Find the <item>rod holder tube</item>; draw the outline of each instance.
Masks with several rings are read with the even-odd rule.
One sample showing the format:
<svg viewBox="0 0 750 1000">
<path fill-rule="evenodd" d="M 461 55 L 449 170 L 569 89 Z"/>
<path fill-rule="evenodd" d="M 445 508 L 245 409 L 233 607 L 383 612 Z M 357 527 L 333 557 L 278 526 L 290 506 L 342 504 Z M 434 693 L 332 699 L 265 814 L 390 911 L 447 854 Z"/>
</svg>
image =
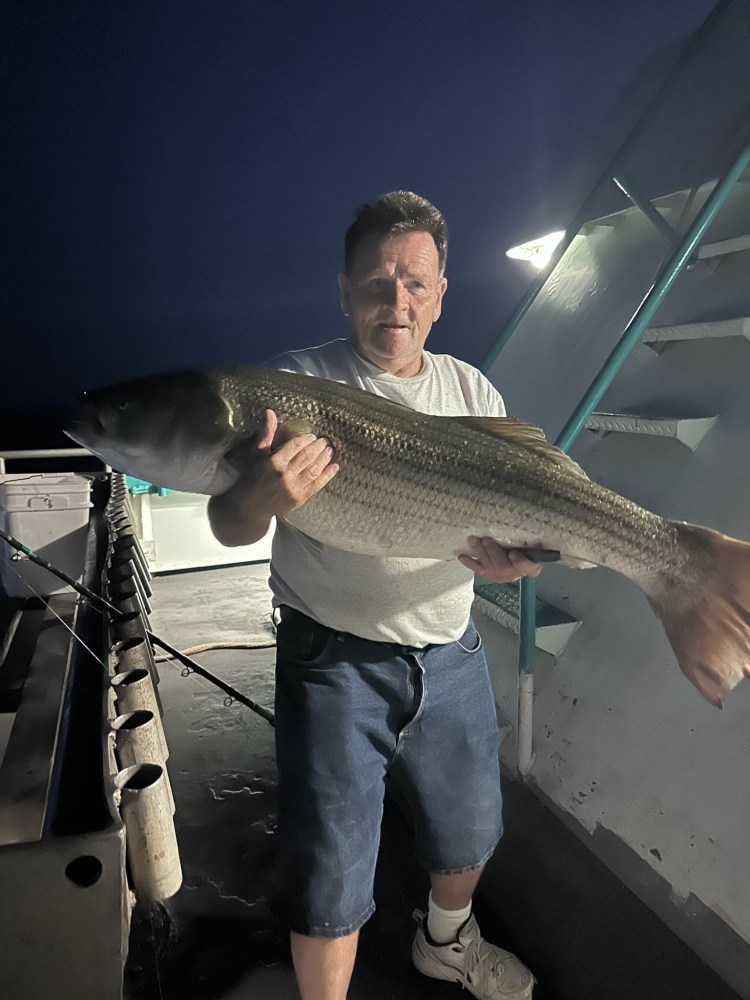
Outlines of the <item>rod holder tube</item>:
<svg viewBox="0 0 750 1000">
<path fill-rule="evenodd" d="M 127 612 L 121 618 L 117 619 L 113 618 L 111 622 L 111 630 L 116 643 L 135 637 L 147 638 L 147 624 L 140 609 Z"/>
<path fill-rule="evenodd" d="M 109 567 L 110 579 L 113 572 L 122 569 L 126 571 L 132 566 L 134 573 L 134 577 L 138 583 L 140 589 L 148 596 L 152 596 L 152 589 L 150 583 L 150 574 L 147 568 L 142 565 L 135 550 L 130 548 L 113 551 L 109 561 Z"/>
<path fill-rule="evenodd" d="M 144 763 L 127 767 L 116 775 L 116 785 L 120 792 L 120 811 L 126 830 L 126 853 L 133 890 L 140 900 L 154 902 L 171 897 L 178 891 L 182 883 L 182 873 L 174 824 L 167 792 L 164 769 L 158 764 Z"/>
<path fill-rule="evenodd" d="M 129 552 L 134 562 L 141 567 L 150 580 L 151 575 L 146 558 L 136 536 L 132 534 L 121 534 L 112 543 L 113 555 Z"/>
<path fill-rule="evenodd" d="M 142 580 L 140 569 L 135 560 L 125 553 L 125 557 L 115 557 L 110 563 L 108 570 L 108 576 L 110 583 L 113 588 L 120 586 L 127 586 L 133 580 L 140 591 L 148 598 L 152 596 L 152 590 L 147 578 Z"/>
<path fill-rule="evenodd" d="M 162 755 L 158 724 L 153 713 L 144 709 L 117 716 L 111 724 L 115 739 L 115 749 L 119 768 L 123 769 L 139 764 L 155 763 L 163 767 L 172 815 L 175 811 L 175 804 L 166 764 Z"/>
<path fill-rule="evenodd" d="M 122 715 L 132 712 L 144 710 L 152 713 L 157 724 L 161 749 L 161 758 L 166 761 L 169 755 L 167 744 L 160 718 L 159 709 L 154 686 L 147 668 L 137 668 L 116 674 L 112 679 L 111 683 L 115 694 L 118 715 Z"/>
<path fill-rule="evenodd" d="M 136 590 L 132 590 L 119 593 L 117 595 L 110 593 L 111 602 L 121 614 L 126 615 L 136 611 L 144 617 L 144 622 L 148 613 L 146 609 L 143 601 Z"/>
<path fill-rule="evenodd" d="M 135 528 L 132 517 L 125 513 L 116 516 L 109 520 L 109 526 L 110 536 L 113 540 L 123 536 L 128 536 L 134 534 Z"/>
<path fill-rule="evenodd" d="M 150 603 L 147 597 L 140 587 L 138 579 L 132 578 L 128 580 L 118 580 L 109 582 L 109 590 L 115 605 L 119 607 L 121 602 L 137 596 L 144 611 L 147 615 L 151 613 L 151 608 Z"/>
<path fill-rule="evenodd" d="M 111 651 L 116 658 L 118 674 L 139 668 L 147 668 L 154 685 L 156 698 L 160 708 L 160 715 L 163 715 L 157 686 L 160 680 L 151 645 L 147 638 L 140 636 L 134 636 L 115 643 Z"/>
</svg>

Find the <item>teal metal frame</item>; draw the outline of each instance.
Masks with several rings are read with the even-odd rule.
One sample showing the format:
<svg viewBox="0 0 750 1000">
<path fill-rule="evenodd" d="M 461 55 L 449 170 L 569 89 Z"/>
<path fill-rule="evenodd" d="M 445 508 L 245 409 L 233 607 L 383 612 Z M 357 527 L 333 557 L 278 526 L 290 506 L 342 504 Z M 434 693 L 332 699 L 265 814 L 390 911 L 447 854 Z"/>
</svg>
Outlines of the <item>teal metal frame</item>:
<svg viewBox="0 0 750 1000">
<path fill-rule="evenodd" d="M 750 145 L 747 145 L 721 179 L 717 181 L 708 199 L 627 325 L 620 339 L 595 377 L 573 413 L 555 441 L 556 446 L 565 451 L 569 450 L 597 404 L 610 386 L 620 368 L 639 341 L 643 332 L 686 265 L 691 259 L 729 193 L 750 164 Z M 536 578 L 523 577 L 520 584 L 519 673 L 533 673 L 535 665 L 536 605 Z M 534 294 L 526 297 L 502 334 L 497 348 L 482 368 L 486 370 L 512 335 L 543 285 L 554 264 L 551 265 L 536 284 Z M 565 247 L 573 240 L 566 236 Z M 556 259 L 561 258 L 564 248 Z"/>
<path fill-rule="evenodd" d="M 612 179 L 615 184 L 622 192 L 652 223 L 663 236 L 675 247 L 679 247 L 682 238 L 666 221 L 650 201 L 640 195 L 633 185 L 621 176 L 613 176 Z"/>
</svg>

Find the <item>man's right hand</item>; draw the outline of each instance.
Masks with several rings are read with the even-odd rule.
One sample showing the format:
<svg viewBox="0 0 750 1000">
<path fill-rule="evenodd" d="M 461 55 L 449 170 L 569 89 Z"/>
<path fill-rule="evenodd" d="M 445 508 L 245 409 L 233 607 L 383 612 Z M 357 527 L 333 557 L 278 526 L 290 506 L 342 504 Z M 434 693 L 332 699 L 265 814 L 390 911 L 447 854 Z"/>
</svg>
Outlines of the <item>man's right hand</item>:
<svg viewBox="0 0 750 1000">
<path fill-rule="evenodd" d="M 255 451 L 242 456 L 247 463 L 239 481 L 224 494 L 210 498 L 208 509 L 209 522 L 214 535 L 222 544 L 230 546 L 249 544 L 265 536 L 272 518 L 298 508 L 324 487 L 338 473 L 339 465 L 331 461 L 333 452 L 327 441 L 312 434 L 302 435 L 293 438 L 273 452 L 272 447 L 279 421 L 271 409 L 265 411 L 263 424 L 260 430 Z"/>
</svg>

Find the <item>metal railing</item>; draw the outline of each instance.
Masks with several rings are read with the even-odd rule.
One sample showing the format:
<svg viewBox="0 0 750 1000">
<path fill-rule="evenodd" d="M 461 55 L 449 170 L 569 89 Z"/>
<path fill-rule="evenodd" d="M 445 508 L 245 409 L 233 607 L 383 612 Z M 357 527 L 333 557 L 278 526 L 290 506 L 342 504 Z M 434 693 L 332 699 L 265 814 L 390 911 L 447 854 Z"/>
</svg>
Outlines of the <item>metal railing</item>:
<svg viewBox="0 0 750 1000">
<path fill-rule="evenodd" d="M 39 458 L 44 459 L 63 457 L 78 457 L 97 458 L 94 454 L 87 449 L 79 447 L 74 448 L 33 449 L 8 450 L 0 451 L 0 474 L 4 474 L 6 470 L 6 461 L 35 459 Z M 105 465 L 106 470 L 110 468 Z"/>
<path fill-rule="evenodd" d="M 733 187 L 750 165 L 750 143 L 741 152 L 723 176 L 718 180 L 705 204 L 639 305 L 615 346 L 584 394 L 576 408 L 555 441 L 555 445 L 565 452 L 569 450 L 596 406 L 604 395 L 678 277 L 692 257 Z M 533 675 L 535 664 L 536 608 L 536 578 L 523 577 L 520 584 L 518 770 L 523 775 L 530 772 L 533 757 L 532 726 Z M 503 332 L 499 345 L 484 366 L 485 370 L 506 344 L 533 302 L 556 264 L 552 264 L 522 303 Z M 568 247 L 574 235 L 568 231 L 564 245 Z M 561 258 L 564 249 L 555 255 L 554 262 Z"/>
</svg>

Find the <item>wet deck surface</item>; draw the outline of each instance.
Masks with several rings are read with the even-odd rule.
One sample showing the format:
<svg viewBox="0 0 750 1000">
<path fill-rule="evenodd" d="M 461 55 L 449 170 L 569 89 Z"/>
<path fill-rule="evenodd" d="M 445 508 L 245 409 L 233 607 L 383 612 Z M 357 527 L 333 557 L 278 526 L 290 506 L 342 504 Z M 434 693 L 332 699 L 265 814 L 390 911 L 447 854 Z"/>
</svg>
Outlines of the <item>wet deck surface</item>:
<svg viewBox="0 0 750 1000">
<path fill-rule="evenodd" d="M 293 1000 L 297 997 L 286 930 L 272 918 L 266 903 L 275 846 L 276 794 L 273 731 L 267 722 L 240 705 L 225 706 L 223 694 L 195 674 L 183 679 L 177 666 L 162 663 L 160 692 L 165 708 L 164 723 L 170 748 L 169 769 L 177 810 L 175 818 L 184 874 L 184 886 L 165 908 L 135 910 L 126 978 L 126 1000 L 209 1000 Z M 626 888 L 524 787 L 505 781 L 505 835 L 486 872 L 476 900 L 476 912 L 486 937 L 517 952 L 538 977 L 535 1000 L 740 1000 Z M 411 967 L 412 909 L 426 906 L 428 878 L 415 864 L 409 829 L 393 806 L 386 805 L 375 893 L 378 910 L 363 930 L 350 995 L 351 1000 L 394 1000 L 465 997 L 459 986 L 427 980 Z M 205 642 L 266 641 L 269 635 L 265 565 L 160 577 L 154 579 L 152 630 L 182 649 Z M 273 708 L 273 650 L 222 650 L 200 654 L 198 661 L 262 705 Z"/>
</svg>

